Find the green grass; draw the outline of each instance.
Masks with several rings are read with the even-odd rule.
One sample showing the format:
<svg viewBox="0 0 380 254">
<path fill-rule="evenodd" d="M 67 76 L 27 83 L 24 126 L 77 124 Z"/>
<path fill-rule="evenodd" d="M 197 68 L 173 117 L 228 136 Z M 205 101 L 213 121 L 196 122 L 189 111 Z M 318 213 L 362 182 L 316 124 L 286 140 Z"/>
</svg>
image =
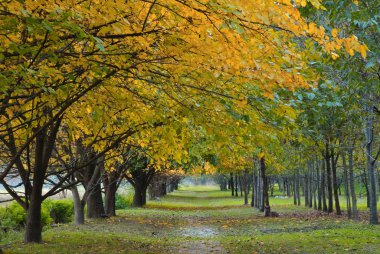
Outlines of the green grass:
<svg viewBox="0 0 380 254">
<path fill-rule="evenodd" d="M 265 218 L 257 209 L 242 205 L 243 201 L 241 197 L 231 197 L 229 192 L 220 192 L 216 186 L 198 186 L 194 187 L 184 187 L 172 193 L 158 201 L 149 201 L 146 208 L 117 210 L 118 217 L 98 220 L 88 220 L 85 225 L 78 227 L 71 224 L 66 224 L 53 228 L 48 228 L 43 232 L 44 244 L 23 244 L 22 239 L 22 232 L 12 232 L 0 235 L 0 248 L 9 253 L 213 253 L 370 253 L 380 253 L 380 226 L 370 226 L 364 221 L 352 221 L 332 215 L 325 215 L 303 206 L 299 207 L 293 206 L 293 198 L 271 198 L 272 209 L 281 213 L 279 218 Z"/>
</svg>

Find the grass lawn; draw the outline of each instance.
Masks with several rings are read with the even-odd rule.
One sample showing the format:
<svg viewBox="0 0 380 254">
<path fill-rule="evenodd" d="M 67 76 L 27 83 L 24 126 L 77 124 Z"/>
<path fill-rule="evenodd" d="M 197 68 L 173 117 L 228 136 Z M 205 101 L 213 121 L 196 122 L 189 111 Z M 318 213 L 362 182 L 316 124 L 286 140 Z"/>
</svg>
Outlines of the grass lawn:
<svg viewBox="0 0 380 254">
<path fill-rule="evenodd" d="M 86 221 L 86 225 L 79 227 L 69 224 L 46 229 L 43 234 L 44 244 L 27 244 L 22 243 L 22 232 L 11 232 L 1 236 L 0 246 L 5 253 L 251 253 L 380 253 L 380 226 L 370 226 L 364 221 L 356 222 L 332 215 L 326 215 L 304 207 L 293 207 L 292 198 L 271 198 L 272 209 L 281 213 L 279 218 L 264 218 L 262 213 L 248 206 L 243 206 L 242 198 L 230 197 L 230 192 L 222 192 L 212 186 L 198 186 L 196 187 L 184 187 L 159 200 L 149 201 L 146 208 L 121 210 L 117 211 L 118 216 L 113 218 Z"/>
</svg>

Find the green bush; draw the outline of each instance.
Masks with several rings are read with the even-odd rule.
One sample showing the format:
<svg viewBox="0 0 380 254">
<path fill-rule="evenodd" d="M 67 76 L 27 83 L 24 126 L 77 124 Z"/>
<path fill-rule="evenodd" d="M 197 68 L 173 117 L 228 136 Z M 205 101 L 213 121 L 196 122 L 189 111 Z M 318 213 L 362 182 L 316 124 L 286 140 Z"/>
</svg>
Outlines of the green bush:
<svg viewBox="0 0 380 254">
<path fill-rule="evenodd" d="M 24 227 L 26 222 L 26 213 L 24 209 L 16 202 L 12 202 L 9 206 L 0 209 L 0 223 L 1 227 L 18 229 Z M 42 225 L 44 226 L 48 225 L 52 223 L 52 219 L 50 217 L 48 208 L 42 207 L 41 215 Z"/>
<path fill-rule="evenodd" d="M 54 223 L 66 223 L 71 222 L 73 217 L 74 209 L 73 201 L 71 200 L 46 200 L 43 205 L 43 207 L 47 209 Z"/>
<path fill-rule="evenodd" d="M 2 227 L 19 228 L 25 226 L 26 218 L 26 214 L 23 208 L 16 202 L 12 202 L 10 206 L 1 209 L 0 212 L 0 216 L 1 218 L 0 223 Z"/>
<path fill-rule="evenodd" d="M 120 194 L 116 193 L 116 195 L 115 199 L 116 199 L 115 203 L 116 209 L 124 209 L 130 207 L 132 207 L 131 206 L 133 202 L 133 193 L 129 193 L 129 192 L 126 194 Z"/>
</svg>

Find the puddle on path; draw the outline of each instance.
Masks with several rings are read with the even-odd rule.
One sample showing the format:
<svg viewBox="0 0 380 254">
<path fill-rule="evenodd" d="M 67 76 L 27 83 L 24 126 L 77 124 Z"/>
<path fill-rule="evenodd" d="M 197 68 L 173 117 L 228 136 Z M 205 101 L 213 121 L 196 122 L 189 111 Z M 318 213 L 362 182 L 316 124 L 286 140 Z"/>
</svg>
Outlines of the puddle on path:
<svg viewBox="0 0 380 254">
<path fill-rule="evenodd" d="M 193 226 L 193 221 L 189 220 L 189 223 L 187 227 L 182 228 L 178 235 L 185 237 L 198 237 L 202 239 L 198 240 L 189 240 L 180 244 L 178 248 L 174 253 L 187 254 L 194 254 L 215 253 L 228 253 L 223 247 L 219 241 L 211 239 L 214 237 L 219 235 L 219 232 L 217 228 L 210 226 L 203 225 L 199 225 Z"/>
<path fill-rule="evenodd" d="M 194 227 L 190 226 L 190 227 L 183 228 L 179 234 L 185 237 L 211 237 L 216 236 L 219 234 L 217 230 L 209 227 L 203 226 L 198 226 Z"/>
</svg>

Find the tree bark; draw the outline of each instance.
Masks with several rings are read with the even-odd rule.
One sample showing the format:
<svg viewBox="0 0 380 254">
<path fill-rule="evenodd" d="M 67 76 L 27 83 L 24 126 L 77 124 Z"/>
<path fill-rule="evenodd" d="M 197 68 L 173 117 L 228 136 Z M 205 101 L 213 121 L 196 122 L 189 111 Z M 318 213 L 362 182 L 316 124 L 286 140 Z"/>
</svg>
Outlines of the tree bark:
<svg viewBox="0 0 380 254">
<path fill-rule="evenodd" d="M 234 196 L 234 184 L 233 177 L 233 173 L 230 173 L 230 181 L 231 195 Z"/>
<path fill-rule="evenodd" d="M 30 198 L 30 202 L 29 206 L 27 210 L 26 226 L 25 235 L 25 242 L 29 243 L 31 242 L 40 243 L 42 240 L 42 231 L 41 212 L 42 196 L 41 198 L 42 192 L 42 188 L 43 178 L 40 187 L 38 182 L 36 181 L 32 181 L 34 182 L 33 186 L 33 190 Z"/>
<path fill-rule="evenodd" d="M 85 210 L 84 212 L 85 202 L 81 200 L 77 187 L 78 186 L 75 186 L 71 188 L 71 189 L 74 202 L 74 224 L 77 225 L 83 225 L 85 221 L 85 215 L 84 217 Z"/>
<path fill-rule="evenodd" d="M 346 159 L 346 155 L 345 151 L 342 151 L 342 160 L 343 166 L 344 184 L 344 189 L 346 201 L 347 211 L 348 218 L 351 218 L 352 216 L 351 202 L 350 197 L 349 178 L 347 167 Z"/>
<path fill-rule="evenodd" d="M 332 181 L 331 162 L 331 158 L 329 145 L 329 141 L 326 141 L 325 157 L 327 173 L 327 180 L 328 198 L 328 207 L 327 212 L 329 213 L 333 212 L 333 198 Z"/>
<path fill-rule="evenodd" d="M 244 205 L 248 205 L 248 171 L 247 168 L 244 172 L 243 180 L 244 192 Z"/>
<path fill-rule="evenodd" d="M 372 155 L 373 151 L 373 110 L 374 110 L 372 105 L 370 106 L 366 105 L 366 109 L 367 113 L 366 120 L 365 136 L 366 146 L 367 169 L 368 181 L 368 185 L 369 201 L 370 211 L 369 224 L 375 225 L 379 223 L 378 220 L 377 204 L 376 189 L 375 166 L 376 160 L 378 155 L 374 156 Z"/>
<path fill-rule="evenodd" d="M 263 194 L 263 198 L 261 208 L 260 210 L 263 212 L 266 205 L 267 206 L 269 207 L 269 203 L 268 186 L 268 182 L 266 174 L 266 169 L 265 160 L 263 156 L 260 160 L 260 166 L 261 176 L 263 184 L 262 188 Z"/>
<path fill-rule="evenodd" d="M 326 165 L 325 160 L 321 160 L 322 164 L 321 181 L 321 186 L 322 204 L 322 208 L 324 212 L 326 212 L 328 211 L 326 199 L 326 169 L 325 171 Z"/>
<path fill-rule="evenodd" d="M 355 185 L 353 169 L 354 165 L 353 164 L 353 148 L 350 148 L 349 151 L 349 174 L 348 172 L 349 176 L 350 180 L 349 179 L 350 185 L 350 190 L 352 202 L 352 218 L 354 219 L 358 219 L 357 200 L 356 194 L 355 191 Z"/>
<path fill-rule="evenodd" d="M 341 215 L 342 214 L 341 212 L 339 198 L 338 189 L 337 170 L 337 165 L 338 155 L 335 156 L 334 154 L 334 150 L 335 149 L 331 148 L 331 164 L 332 168 L 333 184 L 334 195 L 336 212 L 337 215 Z"/>
<path fill-rule="evenodd" d="M 119 177 L 116 171 L 112 171 L 112 172 L 107 173 L 108 179 L 107 184 L 105 191 L 105 214 L 110 217 L 112 216 L 116 216 L 116 197 L 117 187 Z"/>
</svg>

